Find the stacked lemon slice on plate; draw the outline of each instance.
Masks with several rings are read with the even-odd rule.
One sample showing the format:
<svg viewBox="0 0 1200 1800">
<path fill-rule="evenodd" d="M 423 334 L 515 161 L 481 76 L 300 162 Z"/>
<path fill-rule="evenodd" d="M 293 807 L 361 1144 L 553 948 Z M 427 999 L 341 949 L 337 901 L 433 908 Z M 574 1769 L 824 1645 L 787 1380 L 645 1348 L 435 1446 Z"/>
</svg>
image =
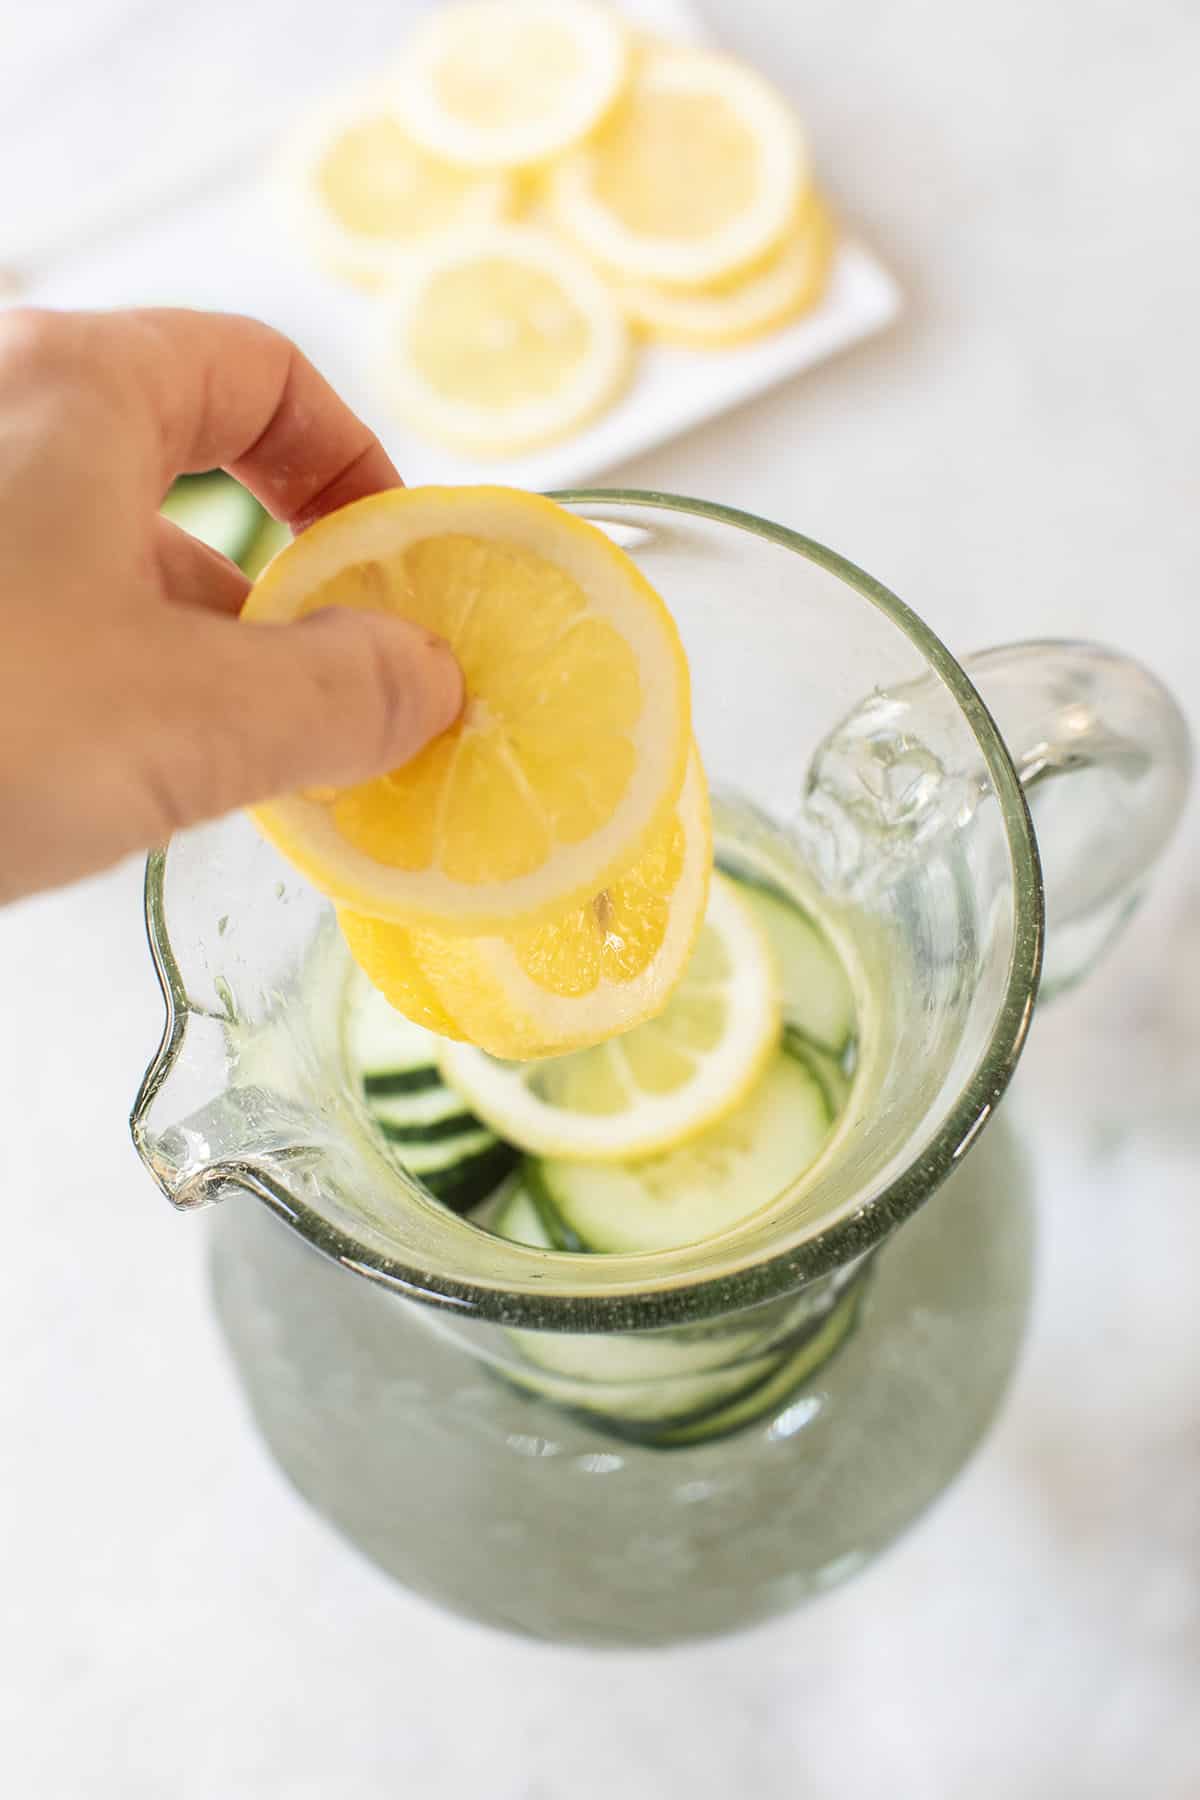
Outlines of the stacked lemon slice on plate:
<svg viewBox="0 0 1200 1800">
<path fill-rule="evenodd" d="M 285 168 L 285 196 L 292 223 L 316 260 L 330 273 L 365 288 L 376 289 L 395 277 L 398 253 L 425 250 L 459 229 L 496 224 L 512 213 L 515 183 L 504 171 L 477 172 L 452 165 L 423 149 L 406 131 L 398 118 L 391 89 L 378 84 L 337 97 L 306 119 L 290 143 Z"/>
<path fill-rule="evenodd" d="M 782 327 L 818 301 L 825 285 L 835 240 L 831 218 L 814 191 L 807 139 L 790 106 L 765 79 L 728 56 L 636 37 L 617 10 L 588 0 L 463 0 L 432 11 L 371 90 L 334 103 L 297 132 L 283 160 L 289 210 L 323 267 L 381 293 L 378 334 L 382 386 L 394 409 L 429 437 L 475 455 L 505 455 L 573 433 L 619 396 L 635 370 L 638 338 L 716 350 Z"/>
</svg>

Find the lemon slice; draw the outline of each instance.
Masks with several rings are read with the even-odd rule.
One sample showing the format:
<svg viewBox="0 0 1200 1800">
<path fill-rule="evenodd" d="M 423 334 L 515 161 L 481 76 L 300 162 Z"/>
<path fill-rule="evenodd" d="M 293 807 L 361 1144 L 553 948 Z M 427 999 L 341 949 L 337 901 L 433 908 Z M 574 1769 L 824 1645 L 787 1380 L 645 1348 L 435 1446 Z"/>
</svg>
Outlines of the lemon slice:
<svg viewBox="0 0 1200 1800">
<path fill-rule="evenodd" d="M 464 233 L 415 265 L 390 299 L 385 320 L 383 381 L 398 411 L 421 432 L 450 446 L 484 455 L 509 454 L 571 433 L 610 402 L 622 387 L 631 367 L 628 331 L 612 293 L 581 258 L 535 229 L 499 227 Z"/>
<path fill-rule="evenodd" d="M 798 123 L 783 100 L 758 75 L 720 56 L 699 51 L 653 49 L 640 64 L 630 92 L 591 141 L 565 158 L 548 177 L 548 201 L 556 221 L 595 261 L 625 279 L 679 286 L 703 285 L 729 276 L 757 261 L 787 233 L 809 179 L 808 155 Z"/>
<path fill-rule="evenodd" d="M 619 18 L 607 8 L 579 0 L 468 0 L 436 11 L 413 33 L 394 84 L 398 105 L 411 136 L 437 157 L 472 168 L 512 168 L 539 163 L 564 151 L 587 134 L 613 103 L 625 80 L 629 37 Z"/>
<path fill-rule="evenodd" d="M 392 490 L 354 503 L 312 525 L 272 560 L 247 598 L 242 618 L 257 623 L 292 620 L 330 605 L 394 612 L 446 638 L 464 670 L 467 698 L 458 722 L 405 765 L 380 778 L 344 789 L 280 798 L 254 810 L 261 829 L 319 889 L 354 910 L 443 932 L 503 933 L 581 904 L 621 874 L 666 829 L 680 796 L 691 743 L 688 670 L 677 630 L 662 601 L 631 560 L 595 527 L 543 497 L 494 486 Z"/>
<path fill-rule="evenodd" d="M 373 289 L 394 275 L 398 260 L 456 228 L 500 221 L 514 206 L 514 183 L 502 172 L 478 174 L 455 167 L 432 156 L 413 141 L 399 121 L 391 94 L 378 86 L 341 96 L 315 111 L 284 146 L 276 171 L 294 227 L 317 261 L 331 273 Z"/>
<path fill-rule="evenodd" d="M 441 1033 L 510 1059 L 545 1056 L 599 1043 L 659 1013 L 684 971 L 703 920 L 712 860 L 707 788 L 698 756 L 693 753 L 677 810 L 659 839 L 630 867 L 586 903 L 542 924 L 507 936 L 469 938 L 405 929 L 343 911 L 338 915 L 350 950 L 371 981 L 399 1011 Z"/>
<path fill-rule="evenodd" d="M 438 1057 L 444 1080 L 498 1133 L 529 1152 L 562 1160 L 621 1163 L 672 1148 L 724 1117 L 745 1098 L 777 1045 L 781 1026 L 778 987 L 768 943 L 732 883 L 718 875 L 713 881 L 705 922 L 686 970 L 661 1016 L 613 1040 L 574 1055 L 521 1066 L 500 1062 L 467 1045 L 445 1045 Z"/>
<path fill-rule="evenodd" d="M 353 958 L 370 981 L 377 1010 L 403 1016 L 397 1025 L 407 1021 L 441 1037 L 460 1041 L 463 1035 L 453 1018 L 448 1014 L 418 957 L 409 928 L 344 909 L 338 909 L 338 921 Z"/>
<path fill-rule="evenodd" d="M 762 264 L 732 282 L 704 289 L 671 289 L 644 283 L 628 283 L 618 289 L 618 298 L 629 319 L 655 340 L 702 349 L 718 348 L 747 342 L 783 326 L 813 306 L 824 292 L 836 242 L 835 226 L 826 207 L 813 195 L 789 234 Z"/>
</svg>

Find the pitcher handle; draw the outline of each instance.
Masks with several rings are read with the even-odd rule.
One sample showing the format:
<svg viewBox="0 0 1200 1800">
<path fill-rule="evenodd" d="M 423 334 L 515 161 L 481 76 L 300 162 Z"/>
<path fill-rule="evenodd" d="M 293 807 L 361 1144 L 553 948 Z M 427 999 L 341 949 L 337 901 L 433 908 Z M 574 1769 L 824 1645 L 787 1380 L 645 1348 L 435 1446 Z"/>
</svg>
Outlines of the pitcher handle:
<svg viewBox="0 0 1200 1800">
<path fill-rule="evenodd" d="M 1179 707 L 1157 678 L 1130 658 L 1087 642 L 1044 639 L 984 650 L 962 662 L 996 721 L 1024 787 L 1033 818 L 1043 867 L 1047 929 L 1042 998 L 1054 995 L 1081 979 L 1121 930 L 1141 899 L 1149 876 L 1177 826 L 1188 794 L 1192 756 L 1188 728 Z"/>
</svg>

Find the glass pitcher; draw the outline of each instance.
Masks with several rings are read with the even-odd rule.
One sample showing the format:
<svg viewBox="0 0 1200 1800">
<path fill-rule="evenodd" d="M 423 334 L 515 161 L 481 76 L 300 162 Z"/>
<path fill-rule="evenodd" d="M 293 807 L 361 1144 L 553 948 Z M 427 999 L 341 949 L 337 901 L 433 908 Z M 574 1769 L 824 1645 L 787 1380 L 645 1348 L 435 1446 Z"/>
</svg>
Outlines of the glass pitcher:
<svg viewBox="0 0 1200 1800">
<path fill-rule="evenodd" d="M 594 1644 L 647 1645 L 731 1629 L 791 1606 L 849 1576 L 915 1518 L 959 1469 L 995 1410 L 1016 1358 L 1028 1304 L 1032 1242 L 1027 1167 L 1012 1128 L 994 1116 L 1027 1034 L 1047 943 L 1044 994 L 1078 979 L 1126 918 L 1179 816 L 1188 780 L 1188 735 L 1172 699 L 1137 665 L 1091 645 L 1045 642 L 991 651 L 959 663 L 903 603 L 844 559 L 787 529 L 717 506 L 648 492 L 558 495 L 634 556 L 676 615 L 691 661 L 696 732 L 720 811 L 794 853 L 871 999 L 850 1112 L 827 1154 L 737 1226 L 705 1241 L 651 1255 L 580 1255 L 508 1242 L 445 1209 L 387 1156 L 345 1060 L 341 1022 L 348 961 L 329 908 L 239 817 L 183 835 L 148 861 L 147 922 L 168 1019 L 132 1116 L 137 1151 L 170 1201 L 185 1210 L 210 1205 L 216 1308 L 255 1417 L 281 1467 L 318 1510 L 389 1573 L 447 1608 L 525 1634 Z"/>
</svg>

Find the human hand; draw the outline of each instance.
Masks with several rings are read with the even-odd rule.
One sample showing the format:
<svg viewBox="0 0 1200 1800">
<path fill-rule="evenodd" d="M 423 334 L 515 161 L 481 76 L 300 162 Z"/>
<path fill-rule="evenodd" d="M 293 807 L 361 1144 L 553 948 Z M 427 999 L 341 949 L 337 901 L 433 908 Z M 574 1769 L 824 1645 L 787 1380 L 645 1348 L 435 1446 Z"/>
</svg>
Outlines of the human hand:
<svg viewBox="0 0 1200 1800">
<path fill-rule="evenodd" d="M 310 784 L 345 784 L 397 766 L 453 721 L 463 700 L 460 669 L 445 644 L 398 619 L 333 609 L 289 625 L 241 625 L 235 621 L 249 584 L 234 565 L 159 516 L 158 507 L 176 474 L 223 466 L 296 531 L 341 505 L 400 482 L 382 447 L 286 338 L 249 318 L 178 310 L 60 313 L 19 310 L 0 316 L 0 902 L 83 875 L 203 818 Z"/>
</svg>

